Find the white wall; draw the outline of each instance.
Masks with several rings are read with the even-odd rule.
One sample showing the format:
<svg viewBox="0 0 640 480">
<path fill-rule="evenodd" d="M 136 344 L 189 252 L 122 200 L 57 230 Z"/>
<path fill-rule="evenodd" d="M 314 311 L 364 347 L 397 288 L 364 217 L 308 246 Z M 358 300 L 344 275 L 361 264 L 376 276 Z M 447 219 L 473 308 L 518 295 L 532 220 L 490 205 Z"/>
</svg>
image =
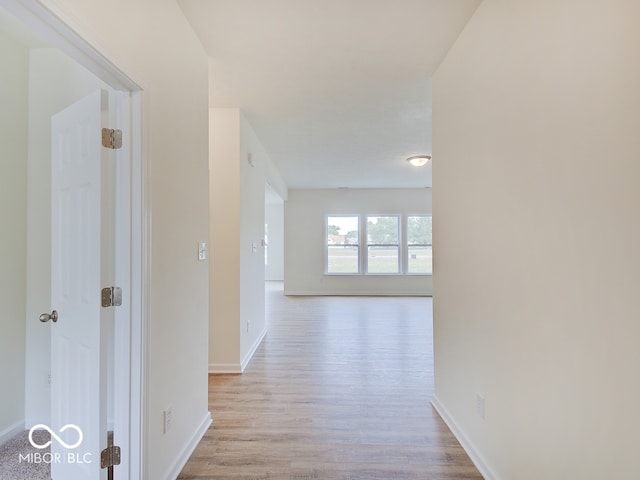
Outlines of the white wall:
<svg viewBox="0 0 640 480">
<path fill-rule="evenodd" d="M 146 174 L 149 202 L 147 214 L 150 221 L 149 296 L 148 354 L 145 360 L 149 376 L 146 391 L 146 479 L 161 479 L 176 475 L 181 463 L 209 421 L 207 391 L 208 285 L 208 262 L 198 261 L 197 243 L 208 239 L 208 68 L 206 55 L 175 1 L 139 0 L 116 0 L 107 7 L 94 0 L 45 0 L 44 4 L 58 14 L 112 62 L 143 88 L 143 155 L 148 161 Z M 163 412 L 169 405 L 173 411 L 173 428 L 168 434 L 163 433 Z"/>
<path fill-rule="evenodd" d="M 325 215 L 339 214 L 431 214 L 431 189 L 332 189 L 330 190 L 290 190 L 288 200 L 285 204 L 285 276 L 284 289 L 286 295 L 368 295 L 429 295 L 432 290 L 432 277 L 428 275 L 325 275 L 324 261 L 326 236 Z"/>
<path fill-rule="evenodd" d="M 210 130 L 210 317 L 209 340 L 209 370 L 213 372 L 220 371 L 229 371 L 234 372 L 240 369 L 240 223 L 240 170 L 239 166 L 240 144 L 240 109 L 230 108 L 228 109 L 211 109 L 209 126 Z"/>
<path fill-rule="evenodd" d="M 265 268 L 265 280 L 270 281 L 284 281 L 284 203 L 275 203 L 271 204 L 267 203 L 265 207 L 265 220 L 268 226 L 268 259 Z"/>
<path fill-rule="evenodd" d="M 243 371 L 266 332 L 264 305 L 264 251 L 261 242 L 264 238 L 265 204 L 265 185 L 269 182 L 278 193 L 286 197 L 286 186 L 270 160 L 250 124 L 237 108 L 215 108 L 210 110 L 210 160 L 211 204 L 210 233 L 212 254 L 210 296 L 211 300 L 211 315 L 209 368 L 212 373 L 239 372 Z M 248 162 L 250 154 L 253 166 Z"/>
<path fill-rule="evenodd" d="M 486 478 L 515 479 L 563 479 L 640 478 L 637 449 L 640 429 L 640 366 L 638 293 L 640 289 L 640 163 L 637 156 L 640 149 L 640 55 L 639 2 L 613 0 L 524 0 L 518 1 L 484 0 L 434 77 L 434 245 L 436 272 L 434 279 L 435 400 L 478 461 L 484 461 Z M 485 397 L 485 420 L 480 419 L 475 410 L 477 392 Z"/>
<path fill-rule="evenodd" d="M 240 357 L 243 370 L 266 332 L 264 281 L 264 249 L 262 245 L 264 238 L 265 208 L 265 188 L 268 178 L 268 168 L 270 160 L 247 119 L 241 114 L 240 119 L 241 135 L 239 164 L 241 185 L 240 196 L 240 317 L 241 334 Z M 250 155 L 253 166 L 248 161 Z"/>
<path fill-rule="evenodd" d="M 24 427 L 24 406 L 25 336 L 26 268 L 26 198 L 27 176 L 27 105 L 28 49 L 12 40 L 0 32 L 0 106 L 0 223 L 2 230 L 0 246 L 0 303 L 2 310 L 0 345 L 0 383 L 2 390 L 0 397 L 0 444 Z"/>
</svg>

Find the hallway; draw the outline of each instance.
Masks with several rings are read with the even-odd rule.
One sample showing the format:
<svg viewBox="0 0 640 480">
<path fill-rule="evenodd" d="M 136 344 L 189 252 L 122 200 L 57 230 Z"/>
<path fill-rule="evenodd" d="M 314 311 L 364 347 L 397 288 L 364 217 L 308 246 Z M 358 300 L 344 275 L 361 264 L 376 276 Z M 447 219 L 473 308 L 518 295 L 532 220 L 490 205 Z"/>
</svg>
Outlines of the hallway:
<svg viewBox="0 0 640 480">
<path fill-rule="evenodd" d="M 482 479 L 458 443 L 429 403 L 433 390 L 432 298 L 422 297 L 283 297 L 281 283 L 268 282 L 266 300 L 268 333 L 243 375 L 218 375 L 209 377 L 209 407 L 213 417 L 213 423 L 180 475 L 179 479 Z"/>
</svg>

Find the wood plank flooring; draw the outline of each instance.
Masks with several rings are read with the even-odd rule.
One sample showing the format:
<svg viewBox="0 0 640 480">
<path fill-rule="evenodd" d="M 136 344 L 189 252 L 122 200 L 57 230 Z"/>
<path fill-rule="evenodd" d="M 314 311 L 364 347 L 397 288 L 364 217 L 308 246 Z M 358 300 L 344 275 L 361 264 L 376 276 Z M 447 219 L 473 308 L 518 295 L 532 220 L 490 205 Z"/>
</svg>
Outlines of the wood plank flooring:
<svg viewBox="0 0 640 480">
<path fill-rule="evenodd" d="M 269 332 L 243 375 L 210 375 L 209 380 L 209 402 L 213 423 L 180 475 L 178 479 L 285 479 L 290 480 L 423 479 L 483 479 L 429 402 L 433 391 L 432 299 L 422 297 L 283 297 L 281 284 L 269 283 L 266 301 Z"/>
</svg>

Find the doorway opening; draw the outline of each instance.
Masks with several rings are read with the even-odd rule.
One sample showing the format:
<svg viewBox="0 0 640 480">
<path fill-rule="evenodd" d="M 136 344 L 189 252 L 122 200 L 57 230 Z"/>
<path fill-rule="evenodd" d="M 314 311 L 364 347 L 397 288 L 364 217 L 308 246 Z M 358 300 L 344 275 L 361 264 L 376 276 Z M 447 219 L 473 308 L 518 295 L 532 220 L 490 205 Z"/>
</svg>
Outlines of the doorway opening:
<svg viewBox="0 0 640 480">
<path fill-rule="evenodd" d="M 281 282 L 284 281 L 284 202 L 282 198 L 274 188 L 268 182 L 265 186 L 265 235 L 264 239 L 265 247 L 265 281 Z"/>
<path fill-rule="evenodd" d="M 108 208 L 114 224 L 110 235 L 113 277 L 123 292 L 123 305 L 112 312 L 115 319 L 102 335 L 107 367 L 103 382 L 106 393 L 107 426 L 114 434 L 122 452 L 117 478 L 140 478 L 142 469 L 142 400 L 144 380 L 143 363 L 144 313 L 142 272 L 143 232 L 142 158 L 140 152 L 141 93 L 138 87 L 38 2 L 0 0 L 0 49 L 3 60 L 0 123 L 4 132 L 0 144 L 1 167 L 0 219 L 5 227 L 7 246 L 0 255 L 2 288 L 0 300 L 7 309 L 7 329 L 0 342 L 0 361 L 6 366 L 0 374 L 0 381 L 7 387 L 0 399 L 0 445 L 22 434 L 27 449 L 47 442 L 34 440 L 40 434 L 56 436 L 74 443 L 58 431 L 47 432 L 41 427 L 29 440 L 24 436 L 34 426 L 52 424 L 51 404 L 55 394 L 59 403 L 74 393 L 58 388 L 60 376 L 52 375 L 52 330 L 66 321 L 63 314 L 54 325 L 52 294 L 52 271 L 52 198 L 51 194 L 52 116 L 92 93 L 101 90 L 108 92 L 108 123 L 124 131 L 124 148 L 110 154 L 112 167 L 106 170 L 112 194 Z M 14 452 L 3 466 L 13 463 L 18 470 L 35 467 L 37 458 Z M 100 452 L 83 452 L 92 455 L 82 458 L 94 462 L 94 471 L 99 471 Z M 38 462 L 49 469 L 52 462 Z M 52 478 L 47 470 L 42 478 Z M 69 251 L 73 258 L 80 251 Z"/>
</svg>

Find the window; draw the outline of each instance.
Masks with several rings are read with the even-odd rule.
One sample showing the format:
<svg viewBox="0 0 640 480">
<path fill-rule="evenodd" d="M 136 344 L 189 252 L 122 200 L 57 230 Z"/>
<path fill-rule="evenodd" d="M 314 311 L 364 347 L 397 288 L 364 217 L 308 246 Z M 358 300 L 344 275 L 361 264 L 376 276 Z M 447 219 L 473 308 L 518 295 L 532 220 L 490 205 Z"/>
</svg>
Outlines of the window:
<svg viewBox="0 0 640 480">
<path fill-rule="evenodd" d="M 359 216 L 328 216 L 326 222 L 326 273 L 335 274 L 356 274 L 360 272 L 360 251 Z"/>
<path fill-rule="evenodd" d="M 407 267 L 407 272 L 415 274 L 432 274 L 432 217 L 424 215 L 407 216 L 407 254 L 408 258 Z"/>
<path fill-rule="evenodd" d="M 387 214 L 385 215 L 330 215 L 326 217 L 325 230 L 325 274 L 408 275 L 432 275 L 432 218 L 430 214 L 403 215 Z"/>
<path fill-rule="evenodd" d="M 399 216 L 367 216 L 367 273 L 374 274 L 395 274 L 400 273 L 399 219 Z"/>
</svg>

